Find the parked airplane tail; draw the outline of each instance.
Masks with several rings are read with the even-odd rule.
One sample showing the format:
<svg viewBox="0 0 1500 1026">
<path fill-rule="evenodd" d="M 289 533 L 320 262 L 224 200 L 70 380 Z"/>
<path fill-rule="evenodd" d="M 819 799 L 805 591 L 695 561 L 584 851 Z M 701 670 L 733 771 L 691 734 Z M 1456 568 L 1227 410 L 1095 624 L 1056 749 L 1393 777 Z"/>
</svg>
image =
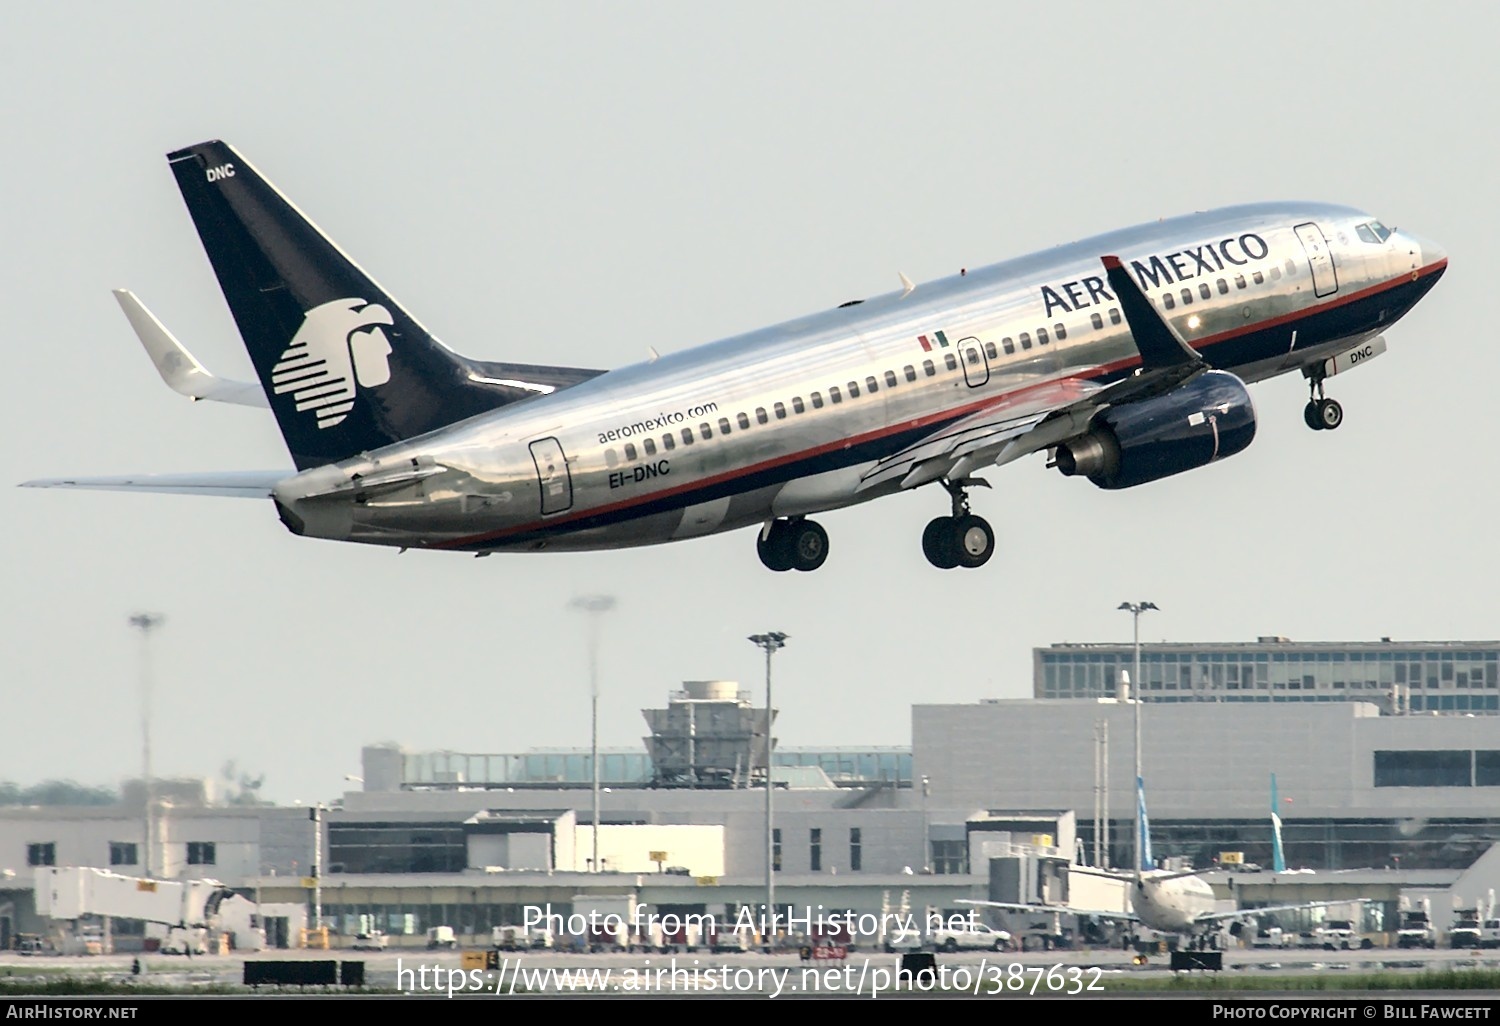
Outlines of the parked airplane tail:
<svg viewBox="0 0 1500 1026">
<path fill-rule="evenodd" d="M 424 433 L 506 404 L 544 394 L 599 374 L 595 371 L 479 363 L 448 350 L 226 143 L 211 140 L 168 154 L 169 163 L 298 470 L 323 464 Z"/>
<path fill-rule="evenodd" d="M 1284 873 L 1286 869 L 1282 840 L 1281 823 L 1275 773 L 1271 777 L 1271 819 L 1273 830 L 1273 872 L 1278 873 Z"/>
<path fill-rule="evenodd" d="M 1144 795 L 1143 779 L 1137 776 L 1137 793 L 1139 828 L 1137 870 L 1143 872 L 1156 868 L 1151 848 L 1149 823 Z"/>
</svg>

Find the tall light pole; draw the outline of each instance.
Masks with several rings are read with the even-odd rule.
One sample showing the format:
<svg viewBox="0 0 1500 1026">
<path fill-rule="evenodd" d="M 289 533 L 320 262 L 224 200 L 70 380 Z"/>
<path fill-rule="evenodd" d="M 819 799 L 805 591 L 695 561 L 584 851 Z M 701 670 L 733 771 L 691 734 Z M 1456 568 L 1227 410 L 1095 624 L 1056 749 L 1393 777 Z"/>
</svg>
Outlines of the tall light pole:
<svg viewBox="0 0 1500 1026">
<path fill-rule="evenodd" d="M 774 790 L 772 769 L 773 747 L 773 726 L 774 710 L 772 702 L 772 654 L 783 646 L 788 636 L 784 633 L 774 631 L 763 634 L 752 635 L 747 639 L 765 651 L 766 705 L 765 743 L 766 768 L 765 785 L 766 789 L 765 826 L 766 861 L 766 910 L 771 939 L 775 937 L 775 923 L 773 799 Z M 771 950 L 771 942 L 768 938 L 764 944 L 767 951 Z"/>
<path fill-rule="evenodd" d="M 1117 609 L 1130 612 L 1133 617 L 1133 646 L 1134 654 L 1131 696 L 1134 706 L 1134 761 L 1136 797 L 1135 803 L 1133 852 L 1134 871 L 1142 870 L 1142 841 L 1141 802 L 1139 792 L 1142 774 L 1141 715 L 1143 697 L 1140 675 L 1140 651 L 1139 618 L 1142 613 L 1149 610 L 1160 610 L 1154 603 L 1147 601 L 1138 603 L 1124 602 Z"/>
<path fill-rule="evenodd" d="M 600 810 L 600 772 L 598 754 L 598 665 L 599 615 L 613 609 L 616 603 L 614 596 L 595 595 L 574 598 L 569 607 L 589 614 L 588 650 L 591 704 L 592 839 L 591 872 L 600 872 L 599 854 Z"/>
<path fill-rule="evenodd" d="M 154 878 L 154 786 L 152 774 L 150 728 L 151 714 L 151 667 L 150 634 L 164 623 L 165 618 L 162 614 L 142 612 L 132 615 L 127 622 L 141 633 L 140 659 L 141 715 L 144 803 L 144 823 L 145 831 L 142 862 L 145 878 Z"/>
</svg>

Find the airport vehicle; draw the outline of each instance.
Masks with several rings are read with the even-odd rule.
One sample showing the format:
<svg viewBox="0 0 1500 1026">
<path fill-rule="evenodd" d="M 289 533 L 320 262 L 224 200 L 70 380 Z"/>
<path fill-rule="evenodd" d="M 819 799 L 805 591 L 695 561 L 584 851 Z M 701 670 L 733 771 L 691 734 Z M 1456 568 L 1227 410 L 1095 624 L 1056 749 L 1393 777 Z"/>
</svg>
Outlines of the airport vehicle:
<svg viewBox="0 0 1500 1026">
<path fill-rule="evenodd" d="M 1213 947 L 1219 944 L 1221 928 L 1235 922 L 1250 924 L 1255 916 L 1278 912 L 1348 905 L 1349 901 L 1318 901 L 1219 911 L 1218 901 L 1210 884 L 1195 870 L 1167 870 L 1157 868 L 1152 853 L 1142 778 L 1137 777 L 1137 805 L 1136 868 L 1129 874 L 1074 865 L 1069 871 L 1130 881 L 1131 912 L 1048 907 L 1039 905 L 962 899 L 960 903 L 1022 911 L 1058 911 L 1128 922 L 1159 933 L 1181 937 L 1188 949 Z"/>
<path fill-rule="evenodd" d="M 1430 918 L 1430 905 L 1424 898 L 1421 907 L 1403 910 L 1397 933 L 1397 948 L 1420 948 L 1435 949 L 1437 940 L 1436 933 Z"/>
<path fill-rule="evenodd" d="M 631 893 L 615 894 L 579 894 L 574 896 L 572 904 L 574 917 L 581 917 L 585 932 L 578 938 L 578 943 L 591 952 L 618 951 L 633 951 L 637 943 L 635 935 L 637 924 L 641 922 L 636 894 Z M 641 940 L 642 947 L 648 942 Z"/>
<path fill-rule="evenodd" d="M 382 951 L 388 948 L 388 938 L 382 931 L 374 930 L 369 932 L 357 933 L 351 946 L 353 950 L 374 951 Z"/>
<path fill-rule="evenodd" d="M 1279 926 L 1269 926 L 1258 930 L 1251 944 L 1252 948 L 1284 949 L 1293 947 L 1297 936 L 1292 933 L 1285 931 Z"/>
<path fill-rule="evenodd" d="M 455 950 L 458 946 L 457 938 L 452 926 L 440 925 L 428 928 L 426 942 L 427 949 L 432 950 L 440 949 Z"/>
<path fill-rule="evenodd" d="M 503 951 L 548 950 L 553 947 L 554 939 L 550 930 L 543 928 L 530 928 L 525 926 L 503 925 L 492 928 L 492 948 Z"/>
<path fill-rule="evenodd" d="M 53 953 L 43 938 L 34 934 L 17 934 L 16 951 L 22 955 L 43 955 Z"/>
<path fill-rule="evenodd" d="M 1450 947 L 1454 949 L 1475 949 L 1480 947 L 1483 929 L 1477 909 L 1463 909 L 1456 912 L 1454 921 L 1449 932 Z"/>
<path fill-rule="evenodd" d="M 998 930 L 981 923 L 967 923 L 960 925 L 951 925 L 934 928 L 931 934 L 930 942 L 934 950 L 949 952 L 961 950 L 980 950 L 1005 951 L 1010 946 L 1011 934 L 1003 930 Z"/>
<path fill-rule="evenodd" d="M 1318 929 L 1318 936 L 1325 950 L 1347 950 L 1363 947 L 1367 948 L 1374 945 L 1365 938 L 1361 938 L 1353 920 L 1331 919 L 1325 921 Z"/>
<path fill-rule="evenodd" d="M 1500 918 L 1485 918 L 1482 923 L 1479 942 L 1479 948 L 1500 948 Z"/>
<path fill-rule="evenodd" d="M 925 947 L 935 951 L 983 950 L 1002 951 L 1010 947 L 1012 936 L 1009 932 L 995 929 L 982 923 L 966 921 L 960 916 L 953 921 L 944 920 L 932 923 L 925 937 L 918 931 L 904 927 L 892 932 L 883 943 L 886 952 L 921 950 Z"/>
<path fill-rule="evenodd" d="M 1345 415 L 1324 382 L 1385 352 L 1385 332 L 1426 295 L 1448 267 L 1442 248 L 1352 207 L 1298 201 L 1242 205 L 1155 221 L 929 282 L 845 303 L 789 322 L 612 370 L 477 361 L 447 349 L 225 142 L 211 140 L 170 153 L 168 161 L 258 375 L 258 384 L 221 379 L 204 368 L 128 290 L 116 297 L 169 385 L 194 398 L 271 407 L 291 455 L 293 468 L 266 471 L 40 479 L 27 486 L 159 491 L 267 498 L 294 535 L 388 546 L 476 553 L 588 550 L 655 544 L 755 526 L 759 558 L 772 571 L 815 571 L 829 555 L 828 535 L 811 516 L 937 483 L 943 491 L 941 511 L 922 531 L 923 554 L 940 569 L 981 567 L 995 552 L 995 531 L 969 507 L 979 472 L 1044 452 L 1048 466 L 1107 490 L 1131 488 L 1223 460 L 1251 444 L 1257 423 L 1247 384 L 1293 372 L 1308 380 L 1307 426 L 1338 429 Z"/>
</svg>

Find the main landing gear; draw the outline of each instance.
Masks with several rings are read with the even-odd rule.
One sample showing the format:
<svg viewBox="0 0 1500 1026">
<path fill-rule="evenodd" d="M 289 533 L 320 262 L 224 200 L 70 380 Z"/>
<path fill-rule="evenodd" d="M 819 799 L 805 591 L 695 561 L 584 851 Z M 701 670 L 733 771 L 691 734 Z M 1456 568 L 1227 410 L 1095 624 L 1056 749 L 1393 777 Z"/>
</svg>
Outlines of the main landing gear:
<svg viewBox="0 0 1500 1026">
<path fill-rule="evenodd" d="M 1308 427 L 1314 430 L 1332 430 L 1338 428 L 1344 419 L 1341 405 L 1335 400 L 1325 397 L 1323 393 L 1323 374 L 1309 374 L 1310 399 L 1304 411 L 1304 420 Z"/>
<path fill-rule="evenodd" d="M 820 567 L 826 559 L 828 552 L 828 537 L 826 531 L 814 521 L 797 517 L 771 520 L 761 531 L 757 540 L 757 552 L 764 565 L 771 570 L 780 572 L 789 570 L 812 571 Z"/>
<path fill-rule="evenodd" d="M 970 512 L 966 491 L 968 485 L 988 486 L 987 482 L 972 477 L 958 482 L 942 481 L 952 500 L 952 516 L 933 519 L 924 529 L 922 543 L 924 553 L 931 564 L 943 570 L 959 567 L 974 568 L 984 565 L 994 553 L 995 541 L 993 530 L 984 519 Z"/>
</svg>

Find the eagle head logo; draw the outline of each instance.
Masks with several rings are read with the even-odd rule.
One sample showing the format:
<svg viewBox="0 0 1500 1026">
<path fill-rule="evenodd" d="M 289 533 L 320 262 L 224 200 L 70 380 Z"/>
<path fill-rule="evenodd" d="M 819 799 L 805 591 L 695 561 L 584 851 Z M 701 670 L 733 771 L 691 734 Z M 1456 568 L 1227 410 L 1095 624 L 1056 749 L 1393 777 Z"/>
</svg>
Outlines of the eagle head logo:
<svg viewBox="0 0 1500 1026">
<path fill-rule="evenodd" d="M 385 307 L 353 297 L 329 301 L 305 312 L 302 324 L 272 370 L 272 383 L 275 394 L 291 393 L 298 412 L 314 412 L 320 430 L 342 423 L 353 406 L 358 386 L 373 387 L 385 384 L 390 378 L 388 358 L 393 348 L 380 325 L 394 325 L 393 317 Z"/>
</svg>

